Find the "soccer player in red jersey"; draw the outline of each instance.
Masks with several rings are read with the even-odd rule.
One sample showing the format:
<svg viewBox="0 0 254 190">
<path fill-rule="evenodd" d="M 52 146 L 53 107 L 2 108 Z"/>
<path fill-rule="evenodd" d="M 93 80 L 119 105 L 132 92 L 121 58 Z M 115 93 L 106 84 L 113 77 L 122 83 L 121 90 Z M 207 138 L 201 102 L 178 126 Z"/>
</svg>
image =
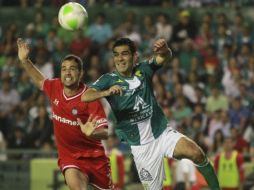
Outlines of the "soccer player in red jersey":
<svg viewBox="0 0 254 190">
<path fill-rule="evenodd" d="M 18 56 L 21 63 L 25 70 L 32 79 L 34 83 L 39 89 L 44 91 L 49 98 L 52 106 L 52 118 L 54 126 L 54 130 L 58 152 L 58 164 L 65 178 L 66 183 L 71 190 L 88 190 L 88 184 L 99 190 L 113 189 L 110 174 L 110 168 L 109 161 L 105 154 L 104 148 L 101 143 L 101 139 L 106 139 L 108 135 L 107 128 L 107 120 L 101 104 L 99 101 L 88 103 L 81 102 L 81 96 L 87 89 L 86 85 L 81 83 L 83 72 L 82 62 L 80 58 L 74 55 L 69 55 L 64 58 L 61 64 L 61 78 L 51 79 L 46 79 L 43 75 L 33 64 L 29 58 L 29 45 L 20 38 L 17 40 L 18 50 Z"/>
</svg>

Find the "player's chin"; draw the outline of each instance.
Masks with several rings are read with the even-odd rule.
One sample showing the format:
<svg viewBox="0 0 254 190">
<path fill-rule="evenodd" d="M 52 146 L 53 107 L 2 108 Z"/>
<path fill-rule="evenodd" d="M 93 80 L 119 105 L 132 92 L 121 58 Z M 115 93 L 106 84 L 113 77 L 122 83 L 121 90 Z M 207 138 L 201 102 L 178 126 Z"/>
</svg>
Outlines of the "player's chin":
<svg viewBox="0 0 254 190">
<path fill-rule="evenodd" d="M 127 68 L 123 67 L 119 66 L 121 67 L 117 67 L 117 71 L 121 73 L 123 73 L 127 71 Z"/>
<path fill-rule="evenodd" d="M 67 81 L 63 82 L 63 83 L 65 87 L 69 87 L 69 88 L 77 85 L 76 84 L 75 82 L 65 82 Z"/>
</svg>

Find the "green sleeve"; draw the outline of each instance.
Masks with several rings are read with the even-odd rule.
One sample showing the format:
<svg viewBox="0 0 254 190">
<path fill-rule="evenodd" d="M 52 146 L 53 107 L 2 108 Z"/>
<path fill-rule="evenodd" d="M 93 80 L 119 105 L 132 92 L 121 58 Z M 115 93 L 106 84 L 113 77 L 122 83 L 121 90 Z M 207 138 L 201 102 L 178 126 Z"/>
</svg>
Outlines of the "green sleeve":
<svg viewBox="0 0 254 190">
<path fill-rule="evenodd" d="M 90 87 L 95 89 L 97 90 L 101 90 L 99 91 L 103 90 L 106 90 L 110 88 L 110 84 L 111 78 L 109 74 L 105 74 L 103 75 L 93 83 L 90 85 Z"/>
<path fill-rule="evenodd" d="M 158 65 L 156 62 L 155 58 L 153 58 L 149 60 L 146 60 L 137 64 L 137 69 L 140 69 L 151 77 L 152 77 L 155 72 L 160 68 L 161 68 L 162 65 Z"/>
</svg>

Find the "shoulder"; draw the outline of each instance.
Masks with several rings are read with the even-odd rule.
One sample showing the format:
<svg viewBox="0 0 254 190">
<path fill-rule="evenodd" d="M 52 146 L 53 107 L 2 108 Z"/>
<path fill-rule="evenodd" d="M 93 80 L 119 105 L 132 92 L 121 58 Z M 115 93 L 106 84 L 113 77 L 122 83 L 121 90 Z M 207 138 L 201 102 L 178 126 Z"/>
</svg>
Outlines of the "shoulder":
<svg viewBox="0 0 254 190">
<path fill-rule="evenodd" d="M 50 83 L 54 85 L 61 85 L 62 83 L 60 79 L 58 78 L 55 78 L 51 79 L 46 79 L 45 78 L 44 83 Z"/>
<path fill-rule="evenodd" d="M 103 78 L 104 79 L 111 79 L 117 77 L 117 74 L 114 72 L 110 72 L 112 73 L 106 73 L 102 75 L 99 79 Z"/>
<path fill-rule="evenodd" d="M 104 74 L 105 77 L 112 78 L 118 77 L 118 76 L 115 72 L 112 72 Z"/>
<path fill-rule="evenodd" d="M 143 60 L 143 61 L 136 63 L 136 68 L 137 68 L 147 65 L 145 64 L 149 64 L 149 60 Z"/>
<path fill-rule="evenodd" d="M 160 67 L 160 65 L 158 65 L 154 57 L 150 57 L 152 58 L 146 59 L 136 64 L 136 65 L 137 68 L 142 67 L 140 68 L 145 67 L 151 67 L 155 66 Z"/>
<path fill-rule="evenodd" d="M 219 155 L 218 153 L 215 157 L 214 161 L 217 162 L 218 162 L 222 154 L 221 152 Z"/>
<path fill-rule="evenodd" d="M 51 98 L 57 94 L 58 94 L 62 93 L 63 89 L 64 88 L 62 83 L 60 79 L 56 78 L 54 79 L 48 79 L 44 80 L 43 85 L 42 83 L 42 88 L 43 90 L 49 98 Z"/>
<path fill-rule="evenodd" d="M 43 81 L 43 85 L 42 85 L 44 90 L 49 90 L 49 89 L 51 90 L 56 89 L 63 88 L 63 85 L 60 79 L 59 78 L 56 78 L 52 79 L 46 79 Z"/>
<path fill-rule="evenodd" d="M 116 73 L 112 72 L 111 73 L 107 73 L 102 75 L 99 79 L 98 79 L 92 84 L 95 84 L 99 82 L 109 82 L 113 79 L 117 78 L 118 77 Z"/>
</svg>

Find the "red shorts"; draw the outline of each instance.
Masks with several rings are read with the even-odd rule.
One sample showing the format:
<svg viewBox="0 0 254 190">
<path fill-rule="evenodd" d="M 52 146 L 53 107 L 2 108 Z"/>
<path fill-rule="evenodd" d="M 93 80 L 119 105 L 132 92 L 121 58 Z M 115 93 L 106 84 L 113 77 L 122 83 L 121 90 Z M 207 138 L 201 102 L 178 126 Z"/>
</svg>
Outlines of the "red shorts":
<svg viewBox="0 0 254 190">
<path fill-rule="evenodd" d="M 84 175 L 88 177 L 89 184 L 96 187 L 97 188 L 103 190 L 109 190 L 113 189 L 112 185 L 111 174 L 109 159 L 105 156 L 100 156 L 102 157 L 92 158 L 78 158 L 80 159 L 68 158 L 60 159 L 58 160 L 58 164 L 63 174 L 64 174 L 64 171 L 68 168 L 76 168 L 80 170 Z"/>
</svg>

